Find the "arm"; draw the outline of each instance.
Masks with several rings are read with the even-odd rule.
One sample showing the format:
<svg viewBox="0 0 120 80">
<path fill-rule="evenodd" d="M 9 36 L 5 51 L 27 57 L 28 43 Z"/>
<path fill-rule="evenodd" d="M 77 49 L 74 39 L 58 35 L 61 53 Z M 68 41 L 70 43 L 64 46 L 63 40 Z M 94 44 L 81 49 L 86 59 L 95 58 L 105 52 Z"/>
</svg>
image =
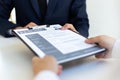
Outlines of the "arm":
<svg viewBox="0 0 120 80">
<path fill-rule="evenodd" d="M 72 6 L 70 10 L 70 23 L 72 23 L 76 30 L 82 35 L 86 37 L 88 37 L 88 33 L 89 25 L 88 17 L 86 11 L 86 0 L 73 0 Z"/>
<path fill-rule="evenodd" d="M 8 37 L 9 35 L 7 33 L 8 30 L 11 29 L 15 28 L 16 27 L 20 25 L 16 24 L 11 23 L 13 22 L 8 21 L 8 20 L 10 16 L 10 14 L 14 6 L 14 2 L 11 0 L 0 0 L 0 29 L 1 27 L 0 31 L 0 35 L 2 35 Z"/>
</svg>

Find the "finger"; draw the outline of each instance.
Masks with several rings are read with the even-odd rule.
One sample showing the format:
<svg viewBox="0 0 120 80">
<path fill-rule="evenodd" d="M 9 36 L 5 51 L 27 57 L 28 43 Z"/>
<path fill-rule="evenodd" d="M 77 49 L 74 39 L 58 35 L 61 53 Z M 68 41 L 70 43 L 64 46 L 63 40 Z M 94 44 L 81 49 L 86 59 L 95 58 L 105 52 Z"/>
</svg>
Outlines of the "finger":
<svg viewBox="0 0 120 80">
<path fill-rule="evenodd" d="M 107 49 L 106 51 L 95 55 L 96 58 L 110 58 L 111 56 L 111 55 Z"/>
<path fill-rule="evenodd" d="M 36 55 L 35 57 L 32 58 L 32 61 L 35 61 L 39 59 Z"/>
<path fill-rule="evenodd" d="M 58 66 L 58 70 L 57 74 L 60 75 L 62 73 L 62 69 L 63 69 L 62 65 L 60 65 Z"/>
<path fill-rule="evenodd" d="M 51 60 L 57 62 L 55 57 L 50 55 L 46 55 L 44 58 L 48 60 Z"/>
<path fill-rule="evenodd" d="M 37 24 L 33 22 L 31 22 L 24 27 L 32 27 L 37 26 Z"/>
<path fill-rule="evenodd" d="M 47 64 L 51 65 L 51 69 L 49 70 L 51 70 L 57 74 L 60 74 L 61 72 L 60 68 L 61 69 L 63 68 L 59 67 L 56 59 L 54 56 L 47 56 L 49 55 L 45 56 L 46 60 L 47 63 L 49 59 L 50 62 Z"/>
<path fill-rule="evenodd" d="M 71 25 L 69 24 L 65 24 L 63 27 L 66 29 L 71 28 Z"/>
<path fill-rule="evenodd" d="M 105 58 L 105 53 L 99 53 L 101 54 L 96 54 L 95 57 L 99 59 L 100 58 Z"/>
<path fill-rule="evenodd" d="M 93 37 L 93 38 L 86 39 L 85 42 L 88 43 L 92 44 L 95 43 L 99 43 L 100 41 L 101 40 L 97 37 Z"/>
<path fill-rule="evenodd" d="M 32 58 L 32 63 L 34 67 L 35 65 L 35 64 L 39 63 L 41 59 L 38 57 L 36 56 Z"/>
<path fill-rule="evenodd" d="M 37 26 L 37 24 L 33 22 L 31 22 L 30 24 L 30 28 L 31 27 Z"/>
<path fill-rule="evenodd" d="M 66 30 L 67 29 L 64 25 L 61 29 L 62 30 Z"/>
<path fill-rule="evenodd" d="M 62 28 L 63 30 L 68 29 L 73 31 L 77 31 L 76 30 L 72 24 L 70 24 L 66 23 Z"/>
<path fill-rule="evenodd" d="M 39 71 L 39 69 L 40 65 L 39 67 L 40 62 L 40 58 L 35 56 L 35 57 L 32 58 L 32 63 L 34 74 L 35 75 L 37 75 Z"/>
</svg>

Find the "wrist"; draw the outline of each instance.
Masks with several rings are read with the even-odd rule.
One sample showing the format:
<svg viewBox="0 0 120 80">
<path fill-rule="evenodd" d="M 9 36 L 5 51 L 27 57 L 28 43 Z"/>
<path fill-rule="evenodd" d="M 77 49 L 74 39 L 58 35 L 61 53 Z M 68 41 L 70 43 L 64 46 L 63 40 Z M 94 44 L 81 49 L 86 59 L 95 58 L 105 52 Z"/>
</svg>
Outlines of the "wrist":
<svg viewBox="0 0 120 80">
<path fill-rule="evenodd" d="M 46 79 L 53 80 L 60 80 L 58 76 L 56 76 L 58 75 L 53 72 L 48 70 L 44 70 L 46 71 L 42 71 L 37 74 L 34 79 L 35 80 L 48 80 Z"/>
</svg>

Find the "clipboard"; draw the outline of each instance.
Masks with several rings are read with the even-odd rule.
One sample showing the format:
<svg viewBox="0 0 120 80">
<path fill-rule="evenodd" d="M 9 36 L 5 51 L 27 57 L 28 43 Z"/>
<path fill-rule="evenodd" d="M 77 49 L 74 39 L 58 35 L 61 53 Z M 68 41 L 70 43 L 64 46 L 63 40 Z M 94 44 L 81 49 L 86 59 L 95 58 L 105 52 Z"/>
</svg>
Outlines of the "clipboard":
<svg viewBox="0 0 120 80">
<path fill-rule="evenodd" d="M 105 51 L 105 48 L 102 48 L 95 44 L 88 44 L 84 42 L 86 38 L 70 30 L 63 30 L 59 29 L 63 26 L 57 24 L 55 25 L 46 25 L 38 26 L 31 28 L 22 29 L 18 30 L 13 30 L 13 31 L 17 37 L 23 41 L 34 53 L 40 57 L 44 57 L 46 55 L 51 55 L 55 57 L 56 57 L 56 58 L 58 62 L 59 63 L 63 63 L 71 61 L 77 59 L 86 57 L 91 55 L 98 54 L 101 52 Z"/>
</svg>

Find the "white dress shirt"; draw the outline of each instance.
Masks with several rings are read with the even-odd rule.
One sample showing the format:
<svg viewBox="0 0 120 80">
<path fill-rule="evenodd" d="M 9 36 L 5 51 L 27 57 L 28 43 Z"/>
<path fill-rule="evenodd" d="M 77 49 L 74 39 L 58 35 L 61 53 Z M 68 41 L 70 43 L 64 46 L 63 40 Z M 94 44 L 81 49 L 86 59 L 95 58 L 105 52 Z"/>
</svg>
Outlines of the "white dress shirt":
<svg viewBox="0 0 120 80">
<path fill-rule="evenodd" d="M 49 0 L 47 0 L 47 5 L 49 2 Z"/>
<path fill-rule="evenodd" d="M 115 58 L 120 58 L 120 38 L 118 41 L 117 39 L 113 47 L 112 53 L 112 57 Z"/>
<path fill-rule="evenodd" d="M 50 71 L 42 71 L 44 72 L 40 72 L 35 78 L 35 80 L 60 80 L 58 76 L 54 73 Z M 118 58 L 120 58 L 120 40 L 116 40 L 116 41 L 113 47 L 112 53 L 113 57 Z"/>
<path fill-rule="evenodd" d="M 45 70 L 45 71 L 40 72 L 35 78 L 34 80 L 61 80 L 59 78 L 54 72 Z"/>
</svg>

